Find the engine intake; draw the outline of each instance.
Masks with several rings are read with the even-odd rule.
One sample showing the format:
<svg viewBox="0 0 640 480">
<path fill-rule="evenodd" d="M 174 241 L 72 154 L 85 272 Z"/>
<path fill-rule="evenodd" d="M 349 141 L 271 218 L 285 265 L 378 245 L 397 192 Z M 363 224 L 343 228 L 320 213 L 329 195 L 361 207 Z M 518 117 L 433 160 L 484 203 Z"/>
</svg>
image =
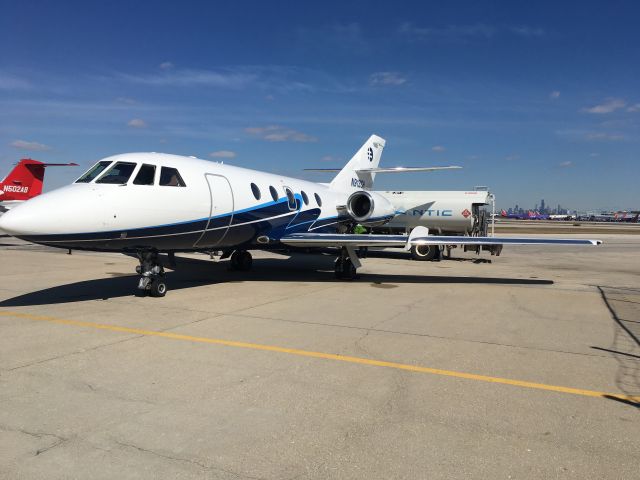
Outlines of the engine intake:
<svg viewBox="0 0 640 480">
<path fill-rule="evenodd" d="M 392 204 L 384 197 L 374 192 L 362 191 L 357 191 L 348 198 L 346 205 L 347 211 L 350 217 L 361 225 L 380 225 L 385 223 L 395 216 L 395 210 Z"/>
</svg>

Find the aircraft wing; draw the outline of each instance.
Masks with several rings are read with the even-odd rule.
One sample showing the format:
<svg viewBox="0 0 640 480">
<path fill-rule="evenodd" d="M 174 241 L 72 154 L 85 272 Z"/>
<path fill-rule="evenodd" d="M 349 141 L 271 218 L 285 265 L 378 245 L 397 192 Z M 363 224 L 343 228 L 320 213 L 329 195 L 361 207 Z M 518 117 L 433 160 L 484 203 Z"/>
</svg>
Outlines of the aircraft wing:
<svg viewBox="0 0 640 480">
<path fill-rule="evenodd" d="M 301 247 L 344 247 L 348 246 L 359 247 L 402 247 L 409 248 L 414 245 L 550 245 L 600 245 L 602 240 L 579 239 L 537 238 L 505 237 L 484 237 L 450 236 L 415 235 L 413 233 L 409 235 L 350 234 L 295 233 L 283 237 L 279 240 L 286 245 Z"/>
</svg>

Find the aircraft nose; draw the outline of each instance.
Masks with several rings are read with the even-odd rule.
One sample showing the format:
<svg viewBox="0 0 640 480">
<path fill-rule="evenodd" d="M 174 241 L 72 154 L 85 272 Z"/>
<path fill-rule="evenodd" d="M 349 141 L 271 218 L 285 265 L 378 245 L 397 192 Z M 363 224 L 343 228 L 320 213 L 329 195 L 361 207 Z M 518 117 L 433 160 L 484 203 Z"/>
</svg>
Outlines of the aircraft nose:
<svg viewBox="0 0 640 480">
<path fill-rule="evenodd" d="M 0 218 L 0 230 L 12 236 L 18 236 L 29 233 L 34 230 L 34 226 L 30 216 L 26 210 L 28 210 L 29 205 L 19 205 L 4 213 Z"/>
</svg>

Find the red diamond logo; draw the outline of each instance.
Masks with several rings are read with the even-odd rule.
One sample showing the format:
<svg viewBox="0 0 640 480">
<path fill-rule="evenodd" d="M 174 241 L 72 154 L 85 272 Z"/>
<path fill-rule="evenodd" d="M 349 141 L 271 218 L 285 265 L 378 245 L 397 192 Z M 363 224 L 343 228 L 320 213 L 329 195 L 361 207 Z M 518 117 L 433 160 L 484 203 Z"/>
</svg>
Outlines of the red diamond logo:
<svg viewBox="0 0 640 480">
<path fill-rule="evenodd" d="M 461 212 L 461 214 L 466 218 L 468 218 L 471 214 L 471 212 L 467 209 L 466 209 Z"/>
</svg>

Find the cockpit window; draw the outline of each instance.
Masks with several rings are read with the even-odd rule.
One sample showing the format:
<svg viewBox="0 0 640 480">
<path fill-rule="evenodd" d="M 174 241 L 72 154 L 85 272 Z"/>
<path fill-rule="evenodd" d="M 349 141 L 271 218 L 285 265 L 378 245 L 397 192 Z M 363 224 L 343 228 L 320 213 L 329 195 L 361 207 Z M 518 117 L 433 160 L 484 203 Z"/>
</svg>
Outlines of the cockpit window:
<svg viewBox="0 0 640 480">
<path fill-rule="evenodd" d="M 134 185 L 154 185 L 155 172 L 156 168 L 155 165 L 143 164 L 137 174 L 133 182 Z"/>
<path fill-rule="evenodd" d="M 184 182 L 177 169 L 169 167 L 162 167 L 160 177 L 160 186 L 170 186 L 185 187 L 186 185 Z"/>
<path fill-rule="evenodd" d="M 96 181 L 96 183 L 103 184 L 126 184 L 131 176 L 137 164 L 130 162 L 118 162 L 113 166 L 107 172 Z"/>
<path fill-rule="evenodd" d="M 76 183 L 89 183 L 105 170 L 111 163 L 111 161 L 100 161 L 93 166 L 76 181 Z"/>
</svg>

